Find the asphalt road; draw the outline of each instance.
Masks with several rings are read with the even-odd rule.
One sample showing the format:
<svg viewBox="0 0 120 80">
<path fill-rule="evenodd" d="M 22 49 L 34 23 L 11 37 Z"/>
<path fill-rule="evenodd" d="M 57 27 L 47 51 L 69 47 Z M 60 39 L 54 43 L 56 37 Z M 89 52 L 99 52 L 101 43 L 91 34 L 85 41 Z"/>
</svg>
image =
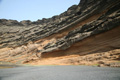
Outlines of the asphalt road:
<svg viewBox="0 0 120 80">
<path fill-rule="evenodd" d="M 38 67 L 20 67 L 14 68 L 4 69 L 0 69 L 0 80 L 120 80 L 120 68 L 112 68 L 102 67 L 82 66 L 40 66 Z"/>
</svg>

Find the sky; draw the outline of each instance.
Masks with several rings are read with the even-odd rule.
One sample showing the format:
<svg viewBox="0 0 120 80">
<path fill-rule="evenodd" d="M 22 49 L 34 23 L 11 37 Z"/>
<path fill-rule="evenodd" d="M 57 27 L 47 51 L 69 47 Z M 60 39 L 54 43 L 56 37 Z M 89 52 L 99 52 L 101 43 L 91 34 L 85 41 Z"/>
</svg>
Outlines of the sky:
<svg viewBox="0 0 120 80">
<path fill-rule="evenodd" d="M 65 11 L 71 6 L 75 4 L 78 4 L 80 0 L 0 0 L 0 19 L 9 19 L 21 21 L 24 20 L 28 20 L 35 21 L 39 19 L 45 18 L 49 18 L 55 15 L 59 15 L 61 13 Z"/>
</svg>

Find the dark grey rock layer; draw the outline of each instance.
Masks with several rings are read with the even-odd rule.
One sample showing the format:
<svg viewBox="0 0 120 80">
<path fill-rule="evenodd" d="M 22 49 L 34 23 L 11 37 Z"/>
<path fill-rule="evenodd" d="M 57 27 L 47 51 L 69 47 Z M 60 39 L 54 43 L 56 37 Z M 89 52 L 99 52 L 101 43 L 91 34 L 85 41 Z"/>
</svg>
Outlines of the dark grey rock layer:
<svg viewBox="0 0 120 80">
<path fill-rule="evenodd" d="M 50 50 L 59 49 L 65 49 L 69 47 L 74 43 L 79 41 L 89 36 L 93 35 L 110 30 L 111 29 L 120 25 L 120 8 L 119 4 L 120 0 L 114 0 L 116 1 L 110 0 L 80 0 L 82 1 L 78 4 L 80 5 L 74 5 L 68 9 L 68 10 L 61 14 L 48 19 L 44 19 L 33 22 L 32 22 L 28 20 L 19 22 L 15 20 L 11 20 L 1 19 L 0 22 L 0 48 L 7 47 L 16 47 L 21 45 L 26 44 L 30 41 L 34 41 L 53 35 L 51 34 L 59 33 L 59 31 L 65 30 L 71 27 L 72 27 L 82 21 L 92 16 L 93 15 L 100 13 L 106 10 L 108 10 L 108 12 L 103 15 L 98 19 L 89 23 L 84 24 L 86 25 L 81 26 L 77 29 L 73 30 L 74 31 L 69 32 L 69 34 L 63 38 L 59 40 L 54 44 L 45 46 L 43 52 L 52 51 Z"/>
<path fill-rule="evenodd" d="M 41 51 L 42 53 L 46 52 L 50 52 L 56 50 L 64 50 L 68 48 L 73 44 L 79 41 L 83 40 L 83 39 L 88 37 L 94 35 L 105 32 L 119 26 L 120 28 L 120 3 L 119 3 L 115 5 L 111 8 L 104 14 L 96 20 L 94 21 L 92 21 L 82 26 L 78 26 L 80 27 L 72 31 L 70 31 L 68 35 L 60 39 L 54 44 L 53 43 L 46 45 L 42 51 Z"/>
</svg>

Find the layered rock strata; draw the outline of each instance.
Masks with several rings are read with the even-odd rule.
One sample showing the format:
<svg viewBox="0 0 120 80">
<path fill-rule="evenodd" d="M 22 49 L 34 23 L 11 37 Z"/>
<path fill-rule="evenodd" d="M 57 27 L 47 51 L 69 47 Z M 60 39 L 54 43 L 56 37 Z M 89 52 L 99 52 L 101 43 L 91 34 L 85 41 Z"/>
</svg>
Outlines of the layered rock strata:
<svg viewBox="0 0 120 80">
<path fill-rule="evenodd" d="M 114 0 L 116 1 L 110 0 L 81 0 L 81 1 L 78 5 L 74 5 L 68 9 L 68 10 L 61 14 L 48 19 L 44 19 L 33 22 L 32 22 L 28 20 L 19 22 L 15 20 L 11 20 L 1 19 L 0 22 L 0 49 L 1 47 L 0 54 L 0 61 L 18 62 L 22 63 L 27 62 L 30 60 L 38 59 L 42 57 L 55 57 L 74 54 L 78 54 L 80 55 L 106 51 L 120 48 L 120 30 L 119 32 L 120 26 L 120 0 Z"/>
</svg>

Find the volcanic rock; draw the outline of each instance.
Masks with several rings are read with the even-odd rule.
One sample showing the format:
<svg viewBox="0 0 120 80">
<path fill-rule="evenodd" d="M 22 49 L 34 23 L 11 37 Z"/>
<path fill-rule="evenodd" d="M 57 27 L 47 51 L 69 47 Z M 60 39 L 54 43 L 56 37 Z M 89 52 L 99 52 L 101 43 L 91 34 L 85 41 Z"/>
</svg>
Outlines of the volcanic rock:
<svg viewBox="0 0 120 80">
<path fill-rule="evenodd" d="M 90 54 L 94 53 L 103 52 L 115 49 L 119 49 L 120 47 L 120 30 L 119 32 L 120 26 L 120 0 L 81 0 L 79 4 L 71 6 L 68 10 L 64 12 L 59 15 L 54 16 L 51 18 L 47 18 L 49 19 L 43 18 L 42 20 L 38 20 L 33 22 L 29 20 L 24 20 L 20 22 L 13 20 L 0 19 L 0 49 L 1 47 L 0 54 L 0 60 L 2 61 L 17 62 L 23 63 L 27 61 L 28 62 L 31 60 L 50 57 L 56 57 L 68 55 L 74 55 L 72 54 L 81 55 Z M 90 59 L 91 60 L 87 59 L 89 61 L 93 61 L 91 57 Z M 99 58 L 94 58 L 97 59 Z"/>
</svg>

